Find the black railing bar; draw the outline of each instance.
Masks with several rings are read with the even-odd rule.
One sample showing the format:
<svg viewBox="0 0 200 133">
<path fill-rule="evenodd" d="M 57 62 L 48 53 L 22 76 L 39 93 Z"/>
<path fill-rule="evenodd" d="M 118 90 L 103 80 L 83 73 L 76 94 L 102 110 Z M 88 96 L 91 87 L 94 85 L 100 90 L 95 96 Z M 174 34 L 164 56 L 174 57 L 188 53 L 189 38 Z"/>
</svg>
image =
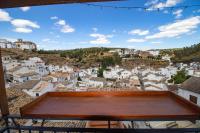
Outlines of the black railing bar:
<svg viewBox="0 0 200 133">
<path fill-rule="evenodd" d="M 84 120 L 91 121 L 89 120 L 93 121 L 91 120 L 100 121 L 106 121 L 110 120 L 111 121 L 191 121 L 200 120 L 200 118 L 195 119 L 193 118 L 187 118 L 189 119 L 181 118 L 157 118 L 141 119 L 128 119 L 112 118 L 97 118 L 93 117 L 87 118 L 61 118 L 57 117 L 59 118 L 46 118 L 44 119 L 47 120 Z M 34 119 L 43 120 L 44 118 L 36 117 L 30 117 L 32 116 L 26 117 L 18 115 L 8 115 L 7 118 L 23 119 Z"/>
<path fill-rule="evenodd" d="M 111 127 L 111 123 L 112 122 L 108 121 L 108 126 L 109 130 Z"/>
<path fill-rule="evenodd" d="M 42 128 L 45 122 L 45 119 L 43 119 L 41 125 Z"/>
<path fill-rule="evenodd" d="M 19 126 L 18 122 L 17 124 L 14 118 L 11 118 L 11 119 L 15 126 Z"/>
<path fill-rule="evenodd" d="M 4 127 L 0 129 L 0 133 L 3 133 L 9 129 L 6 127 Z"/>
<path fill-rule="evenodd" d="M 132 128 L 134 128 L 134 123 L 135 122 L 131 121 Z"/>
<path fill-rule="evenodd" d="M 162 129 L 130 129 L 108 128 L 76 128 L 60 127 L 46 127 L 30 126 L 20 126 L 20 129 L 23 130 L 40 131 L 50 131 L 67 132 L 128 132 L 145 133 L 155 132 L 166 133 L 173 133 L 182 132 L 180 133 L 189 132 L 200 132 L 200 128 L 182 128 Z M 9 126 L 9 129 L 16 130 L 19 128 L 14 126 Z"/>
<path fill-rule="evenodd" d="M 4 119 L 6 124 L 7 130 L 6 129 L 7 133 L 10 133 L 10 131 L 8 127 L 9 127 L 9 120 L 10 119 L 6 118 Z"/>
</svg>

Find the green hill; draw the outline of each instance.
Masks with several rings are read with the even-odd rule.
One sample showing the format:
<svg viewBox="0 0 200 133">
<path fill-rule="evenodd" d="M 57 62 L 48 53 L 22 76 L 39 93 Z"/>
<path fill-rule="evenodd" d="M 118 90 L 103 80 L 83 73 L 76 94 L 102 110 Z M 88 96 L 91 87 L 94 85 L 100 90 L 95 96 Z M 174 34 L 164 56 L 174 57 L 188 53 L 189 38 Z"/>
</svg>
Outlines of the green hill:
<svg viewBox="0 0 200 133">
<path fill-rule="evenodd" d="M 173 51 L 174 55 L 174 57 L 172 59 L 173 62 L 176 63 L 182 62 L 185 63 L 196 62 L 200 62 L 200 43 L 198 44 L 196 44 L 189 47 L 185 47 L 181 49 Z"/>
</svg>

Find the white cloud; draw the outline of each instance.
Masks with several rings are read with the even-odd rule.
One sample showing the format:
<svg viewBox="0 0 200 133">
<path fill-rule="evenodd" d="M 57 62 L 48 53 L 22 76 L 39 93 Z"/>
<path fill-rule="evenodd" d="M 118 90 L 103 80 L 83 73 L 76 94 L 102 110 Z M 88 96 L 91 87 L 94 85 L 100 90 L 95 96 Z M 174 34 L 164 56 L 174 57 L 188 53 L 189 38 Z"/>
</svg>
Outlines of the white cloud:
<svg viewBox="0 0 200 133">
<path fill-rule="evenodd" d="M 161 26 L 158 28 L 159 32 L 152 35 L 146 36 L 145 39 L 149 39 L 166 38 L 177 37 L 181 35 L 192 31 L 192 30 L 197 28 L 200 23 L 200 16 L 195 16 L 197 17 L 193 17 L 177 21 L 176 21 L 173 23 Z"/>
<path fill-rule="evenodd" d="M 36 23 L 29 20 L 21 19 L 15 19 L 11 21 L 11 24 L 17 27 L 29 27 L 36 28 L 40 28 L 40 26 Z"/>
<path fill-rule="evenodd" d="M 1 9 L 0 10 L 0 21 L 10 21 L 11 20 L 11 16 L 10 18 L 9 13 Z"/>
<path fill-rule="evenodd" d="M 16 32 L 23 33 L 28 33 L 32 32 L 33 27 L 34 28 L 38 28 L 37 29 L 41 27 L 35 22 L 29 21 L 31 20 L 19 19 L 15 19 L 11 21 L 11 24 L 15 27 L 14 31 Z"/>
<path fill-rule="evenodd" d="M 25 12 L 29 10 L 31 8 L 27 6 L 28 7 L 20 7 L 21 10 Z"/>
<path fill-rule="evenodd" d="M 127 41 L 127 42 L 132 43 L 139 43 L 147 41 L 144 39 L 137 39 L 133 38 L 128 40 Z"/>
<path fill-rule="evenodd" d="M 74 32 L 75 30 L 71 27 L 68 25 L 64 25 L 61 30 L 61 32 L 66 33 Z"/>
<path fill-rule="evenodd" d="M 157 41 L 154 41 L 150 43 L 154 44 L 161 44 L 161 42 Z"/>
<path fill-rule="evenodd" d="M 174 11 L 172 14 L 176 16 L 176 18 L 180 18 L 182 15 L 183 10 L 181 9 L 177 9 L 179 10 Z"/>
<path fill-rule="evenodd" d="M 55 23 L 56 25 L 61 27 L 60 30 L 61 32 L 66 33 L 70 33 L 75 31 L 75 29 L 73 28 L 64 21 L 66 20 L 60 20 Z"/>
<path fill-rule="evenodd" d="M 55 23 L 58 25 L 62 25 L 60 26 L 66 25 L 66 24 L 65 20 L 60 20 Z"/>
<path fill-rule="evenodd" d="M 95 33 L 94 34 L 90 34 L 90 36 L 96 38 L 96 40 L 93 40 L 89 42 L 92 44 L 110 44 L 111 43 L 109 39 L 108 41 L 108 38 L 112 38 L 114 36 L 112 35 L 106 35 Z"/>
<path fill-rule="evenodd" d="M 160 1 L 158 0 L 150 0 L 146 2 L 145 5 L 146 6 L 148 6 L 156 4 Z"/>
<path fill-rule="evenodd" d="M 50 17 L 50 19 L 55 20 L 59 18 L 56 16 L 52 16 L 54 17 Z"/>
<path fill-rule="evenodd" d="M 167 7 L 171 7 L 176 5 L 182 1 L 183 0 L 168 0 L 165 2 L 161 2 L 154 0 L 150 3 L 149 1 L 148 7 L 149 6 L 151 7 L 147 9 L 151 11 L 152 10 L 154 10 L 158 8 L 162 10 L 163 8 Z"/>
<path fill-rule="evenodd" d="M 17 27 L 13 30 L 16 32 L 21 33 L 31 33 L 32 31 L 32 29 L 25 27 Z"/>
<path fill-rule="evenodd" d="M 134 34 L 142 36 L 142 35 L 146 35 L 150 33 L 149 32 L 148 30 L 144 30 L 136 29 L 131 31 L 127 34 L 135 35 Z"/>
<path fill-rule="evenodd" d="M 94 31 L 95 32 L 99 31 L 98 30 L 98 28 L 95 27 L 91 29 Z"/>
</svg>

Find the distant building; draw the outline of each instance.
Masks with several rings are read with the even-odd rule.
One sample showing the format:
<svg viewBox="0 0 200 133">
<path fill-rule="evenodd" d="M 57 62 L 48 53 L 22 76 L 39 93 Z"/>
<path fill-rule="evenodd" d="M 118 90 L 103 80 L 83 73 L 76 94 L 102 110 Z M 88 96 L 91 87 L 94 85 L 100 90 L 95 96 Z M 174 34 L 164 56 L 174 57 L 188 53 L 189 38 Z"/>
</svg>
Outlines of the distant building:
<svg viewBox="0 0 200 133">
<path fill-rule="evenodd" d="M 160 52 L 158 51 L 160 50 L 148 50 L 148 52 L 154 56 L 158 56 Z"/>
<path fill-rule="evenodd" d="M 3 48 L 15 48 L 15 44 L 5 39 L 0 39 L 0 47 Z"/>
<path fill-rule="evenodd" d="M 135 49 L 122 48 L 120 49 L 113 49 L 108 52 L 113 53 L 119 53 L 117 54 L 121 57 L 126 57 L 124 56 L 130 55 L 130 56 L 134 54 L 135 54 Z"/>
<path fill-rule="evenodd" d="M 9 63 L 11 59 L 11 57 L 7 55 L 5 56 L 3 56 L 1 57 L 2 63 Z"/>
<path fill-rule="evenodd" d="M 126 70 L 122 68 L 116 67 L 110 67 L 110 68 L 103 72 L 103 74 L 104 78 L 109 79 L 120 79 L 118 80 L 122 79 L 125 79 L 130 77 L 132 73 L 131 72 L 131 71 Z"/>
<path fill-rule="evenodd" d="M 100 87 L 98 88 L 104 87 L 106 83 L 106 79 L 98 77 L 92 77 L 89 79 L 88 86 L 91 87 Z"/>
<path fill-rule="evenodd" d="M 145 58 L 153 56 L 150 52 L 146 51 L 141 51 L 139 52 L 139 56 L 141 56 L 143 58 Z"/>
<path fill-rule="evenodd" d="M 19 39 L 15 42 L 13 43 L 15 44 L 17 48 L 24 50 L 36 50 L 37 48 L 36 44 L 30 41 L 24 41 L 21 39 Z"/>
<path fill-rule="evenodd" d="M 53 82 L 63 82 L 71 80 L 70 79 L 70 73 L 66 72 L 61 73 L 63 72 L 55 72 L 57 73 L 52 73 L 48 76 L 51 76 L 53 80 Z"/>
<path fill-rule="evenodd" d="M 200 105 L 200 77 L 192 77 L 188 79 L 183 83 L 182 84 L 178 89 L 178 95 L 179 95 L 196 104 Z"/>
<path fill-rule="evenodd" d="M 20 73 L 13 75 L 13 80 L 16 82 L 22 83 L 30 80 L 40 80 L 40 75 L 37 73 L 33 71 L 34 72 Z"/>
<path fill-rule="evenodd" d="M 42 95 L 47 92 L 53 91 L 55 90 L 52 83 L 47 82 L 47 81 L 34 80 L 30 80 L 26 82 L 21 85 L 21 89 L 29 95 L 33 97 L 37 97 Z"/>
<path fill-rule="evenodd" d="M 170 61 L 171 59 L 172 58 L 168 55 L 164 55 L 166 56 L 162 56 L 162 60 Z"/>
</svg>

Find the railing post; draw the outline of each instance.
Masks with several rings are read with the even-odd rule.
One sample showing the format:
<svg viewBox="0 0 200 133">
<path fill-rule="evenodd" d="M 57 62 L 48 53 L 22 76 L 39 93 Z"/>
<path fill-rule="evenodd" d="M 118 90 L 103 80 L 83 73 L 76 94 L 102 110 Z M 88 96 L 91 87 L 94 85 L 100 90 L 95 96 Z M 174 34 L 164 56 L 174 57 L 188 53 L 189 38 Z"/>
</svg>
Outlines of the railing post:
<svg viewBox="0 0 200 133">
<path fill-rule="evenodd" d="M 110 130 L 111 127 L 111 123 L 109 119 L 108 121 L 108 127 Z"/>
<path fill-rule="evenodd" d="M 1 56 L 2 58 L 1 53 L 1 47 L 0 50 L 0 107 L 2 116 L 6 116 L 9 115 L 8 101 L 7 98 L 5 85 L 4 76 L 3 67 L 2 60 Z"/>
<path fill-rule="evenodd" d="M 10 131 L 8 127 L 9 125 L 9 121 L 7 117 L 9 114 L 8 102 L 7 98 L 5 85 L 4 74 L 2 60 L 1 51 L 1 47 L 0 50 L 0 108 L 2 116 L 6 119 L 4 119 L 6 124 L 7 130 L 8 133 L 10 133 Z"/>
</svg>

